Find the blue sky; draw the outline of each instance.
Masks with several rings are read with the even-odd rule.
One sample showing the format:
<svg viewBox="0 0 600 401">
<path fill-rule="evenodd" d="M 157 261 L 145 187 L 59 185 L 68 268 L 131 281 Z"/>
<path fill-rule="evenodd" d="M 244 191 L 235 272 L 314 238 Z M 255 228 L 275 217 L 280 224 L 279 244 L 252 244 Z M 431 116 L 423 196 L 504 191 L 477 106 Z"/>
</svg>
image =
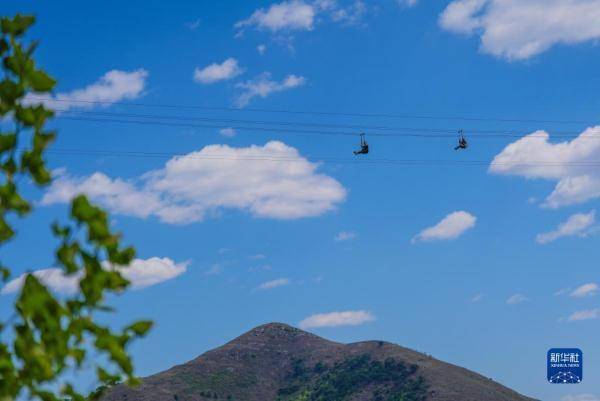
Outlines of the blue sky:
<svg viewBox="0 0 600 401">
<path fill-rule="evenodd" d="M 389 340 L 479 372 L 528 395 L 550 401 L 592 401 L 600 398 L 600 349 L 597 342 L 600 325 L 597 206 L 600 195 L 598 120 L 599 108 L 599 0 L 573 0 L 339 1 L 128 2 L 50 3 L 24 0 L 4 2 L 3 12 L 32 12 L 39 18 L 30 38 L 41 38 L 38 61 L 60 80 L 54 96 L 29 98 L 62 110 L 53 124 L 60 132 L 49 159 L 56 172 L 56 184 L 43 191 L 29 187 L 26 192 L 38 205 L 33 215 L 19 224 L 19 238 L 3 250 L 3 262 L 15 268 L 15 277 L 26 271 L 52 268 L 55 244 L 46 228 L 52 220 L 66 218 L 66 200 L 81 190 L 112 211 L 114 224 L 137 249 L 139 261 L 128 273 L 136 289 L 112 301 L 120 313 L 110 318 L 116 326 L 140 317 L 156 320 L 156 330 L 132 349 L 141 376 L 187 361 L 257 325 L 275 320 L 302 326 L 324 337 L 346 342 L 373 339 Z M 580 347 L 585 353 L 584 383 L 574 386 L 553 386 L 545 381 L 546 350 L 555 347 Z M 49 270 L 45 277 L 58 292 L 72 291 L 74 283 Z M 2 291 L 0 312 L 7 315 L 19 282 L 15 281 Z M 368 156 L 352 159 L 363 130 L 372 149 Z M 464 129 L 470 144 L 468 151 L 454 152 L 457 130 Z M 45 252 L 28 252 L 31 243 L 39 244 Z"/>
</svg>

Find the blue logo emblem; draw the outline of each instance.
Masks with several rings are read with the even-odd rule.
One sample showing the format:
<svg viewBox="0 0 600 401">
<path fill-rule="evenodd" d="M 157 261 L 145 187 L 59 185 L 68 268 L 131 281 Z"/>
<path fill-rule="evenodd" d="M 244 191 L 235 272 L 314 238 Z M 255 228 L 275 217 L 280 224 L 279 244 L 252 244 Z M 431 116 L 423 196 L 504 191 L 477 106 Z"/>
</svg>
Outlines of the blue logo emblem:
<svg viewBox="0 0 600 401">
<path fill-rule="evenodd" d="M 556 348 L 548 350 L 547 359 L 547 379 L 550 383 L 561 384 L 571 384 L 580 383 L 583 379 L 583 354 L 580 349 L 572 348 Z"/>
</svg>

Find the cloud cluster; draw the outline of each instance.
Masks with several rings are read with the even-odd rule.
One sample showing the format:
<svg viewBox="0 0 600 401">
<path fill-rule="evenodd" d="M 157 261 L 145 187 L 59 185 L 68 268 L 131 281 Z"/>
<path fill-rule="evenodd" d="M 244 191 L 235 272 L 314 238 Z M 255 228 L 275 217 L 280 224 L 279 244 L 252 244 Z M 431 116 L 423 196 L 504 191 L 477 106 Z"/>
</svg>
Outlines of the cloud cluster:
<svg viewBox="0 0 600 401">
<path fill-rule="evenodd" d="M 163 168 L 151 171 L 133 180 L 111 178 L 98 171 L 90 176 L 76 177 L 64 173 L 56 178 L 41 200 L 43 205 L 69 202 L 77 194 L 83 193 L 106 207 L 114 213 L 142 218 L 153 216 L 166 223 L 175 224 L 187 224 L 203 220 L 207 213 L 217 213 L 223 209 L 234 209 L 246 211 L 257 217 L 280 219 L 294 219 L 317 216 L 335 209 L 336 205 L 345 200 L 347 190 L 331 176 L 317 173 L 318 165 L 302 157 L 296 149 L 278 141 L 272 141 L 262 146 L 253 145 L 242 149 L 224 145 L 209 145 L 198 151 L 170 159 Z"/>
<path fill-rule="evenodd" d="M 600 401 L 600 396 L 596 396 L 591 394 L 581 394 L 577 395 L 569 395 L 562 398 L 562 401 Z"/>
<path fill-rule="evenodd" d="M 229 58 L 219 64 L 215 63 L 211 64 L 201 69 L 196 67 L 193 77 L 196 82 L 203 84 L 209 84 L 232 79 L 242 74 L 244 70 L 239 65 L 238 61 L 234 58 Z"/>
<path fill-rule="evenodd" d="M 239 83 L 235 86 L 241 91 L 235 100 L 236 107 L 244 107 L 253 99 L 257 97 L 265 98 L 272 94 L 288 90 L 302 86 L 306 83 L 306 79 L 304 77 L 290 74 L 280 81 L 273 80 L 270 73 L 265 72 L 254 79 Z"/>
<path fill-rule="evenodd" d="M 249 27 L 275 32 L 283 30 L 287 31 L 300 30 L 313 30 L 316 11 L 314 6 L 301 0 L 292 0 L 270 5 L 268 9 L 261 8 L 255 11 L 250 17 L 235 24 L 235 28 L 242 29 Z"/>
<path fill-rule="evenodd" d="M 469 213 L 464 211 L 458 211 L 449 214 L 434 226 L 427 228 L 422 231 L 412 239 L 412 243 L 426 241 L 452 240 L 458 238 L 465 232 L 475 226 L 477 218 Z"/>
<path fill-rule="evenodd" d="M 304 329 L 328 327 L 349 326 L 358 326 L 375 320 L 375 316 L 369 312 L 364 310 L 359 310 L 357 311 L 346 311 L 316 314 L 310 316 L 306 318 L 299 323 L 299 326 Z"/>
<path fill-rule="evenodd" d="M 587 129 L 571 141 L 555 143 L 550 142 L 550 135 L 544 131 L 536 131 L 506 146 L 493 160 L 489 168 L 489 173 L 520 176 L 530 179 L 543 179 L 557 181 L 554 191 L 542 202 L 542 207 L 555 209 L 564 206 L 582 203 L 592 199 L 600 197 L 600 171 L 597 167 L 597 162 L 600 158 L 600 126 L 595 126 Z"/>
<path fill-rule="evenodd" d="M 65 111 L 76 108 L 87 109 L 97 106 L 104 107 L 119 101 L 135 99 L 142 95 L 146 85 L 146 80 L 148 76 L 148 72 L 142 68 L 134 71 L 129 72 L 117 70 L 112 70 L 103 75 L 98 81 L 81 89 L 74 90 L 70 92 L 60 92 L 54 95 L 44 94 L 29 94 L 25 99 L 25 104 L 43 104 L 48 108 L 60 111 Z"/>
<path fill-rule="evenodd" d="M 525 302 L 529 301 L 529 298 L 522 294 L 515 294 L 513 295 L 507 299 L 506 303 L 509 305 L 516 305 Z"/>
<path fill-rule="evenodd" d="M 290 279 L 286 278 L 281 278 L 269 281 L 268 281 L 261 284 L 255 289 L 258 290 L 268 290 L 273 289 L 275 288 L 289 285 L 291 283 Z"/>
<path fill-rule="evenodd" d="M 350 5 L 346 7 L 340 7 L 335 1 L 327 0 L 320 1 L 322 10 L 328 11 L 332 21 L 348 25 L 359 25 L 368 11 L 367 5 L 361 0 L 356 0 Z"/>
<path fill-rule="evenodd" d="M 568 321 L 572 322 L 576 321 L 591 320 L 600 319 L 600 308 L 595 309 L 585 310 L 575 312 L 568 317 Z"/>
<path fill-rule="evenodd" d="M 340 242 L 352 240 L 356 238 L 357 237 L 357 233 L 353 231 L 340 231 L 334 238 L 335 242 Z"/>
<path fill-rule="evenodd" d="M 590 234 L 592 227 L 595 222 L 595 210 L 593 210 L 586 214 L 580 213 L 572 215 L 563 223 L 558 226 L 555 230 L 537 235 L 536 241 L 541 244 L 546 244 L 563 237 L 568 237 L 575 236 L 584 237 Z"/>
<path fill-rule="evenodd" d="M 193 31 L 197 29 L 201 24 L 201 19 L 196 19 L 196 20 L 186 23 L 185 25 L 189 30 Z"/>
<path fill-rule="evenodd" d="M 419 0 L 397 0 L 397 1 L 400 6 L 409 7 L 413 7 L 417 5 Z"/>
<path fill-rule="evenodd" d="M 240 35 L 247 27 L 276 34 L 282 33 L 287 34 L 299 31 L 313 31 L 320 17 L 326 17 L 335 22 L 352 25 L 360 23 L 367 12 L 368 8 L 365 2 L 361 0 L 354 0 L 350 5 L 342 5 L 336 0 L 316 0 L 312 1 L 296 0 L 290 0 L 273 4 L 267 8 L 261 8 L 255 11 L 247 18 L 238 22 L 234 26 Z M 407 0 L 406 4 L 411 6 L 415 4 L 417 0 Z"/>
<path fill-rule="evenodd" d="M 255 254 L 248 256 L 249 259 L 254 260 L 261 260 L 266 259 L 266 255 L 259 253 L 257 254 Z"/>
<path fill-rule="evenodd" d="M 479 293 L 475 295 L 469 300 L 472 303 L 477 303 L 481 301 L 484 297 L 484 295 L 483 293 Z"/>
<path fill-rule="evenodd" d="M 234 128 L 229 127 L 227 128 L 223 128 L 219 130 L 219 134 L 224 137 L 231 138 L 235 136 L 236 136 L 237 132 Z"/>
<path fill-rule="evenodd" d="M 588 283 L 579 287 L 573 291 L 571 292 L 570 296 L 572 297 L 581 298 L 595 295 L 598 291 L 599 290 L 599 286 L 595 283 Z"/>
<path fill-rule="evenodd" d="M 134 259 L 128 267 L 117 267 L 125 278 L 130 281 L 133 289 L 139 289 L 155 285 L 162 282 L 170 280 L 186 272 L 189 262 L 177 263 L 168 258 L 163 258 L 153 257 L 148 259 Z M 31 273 L 52 290 L 58 293 L 71 294 L 75 293 L 79 291 L 79 282 L 82 277 L 82 273 L 73 275 L 66 275 L 62 269 L 56 268 L 50 268 L 35 271 Z M 23 285 L 27 274 L 23 274 L 9 282 L 0 290 L 0 294 L 11 294 L 19 291 Z M 106 269 L 111 267 L 107 264 L 103 264 Z"/>
<path fill-rule="evenodd" d="M 439 23 L 442 28 L 452 32 L 470 35 L 479 34 L 481 42 L 480 47 L 482 52 L 511 60 L 526 59 L 539 54 L 558 44 L 576 44 L 600 39 L 600 0 L 453 0 L 440 15 Z"/>
</svg>

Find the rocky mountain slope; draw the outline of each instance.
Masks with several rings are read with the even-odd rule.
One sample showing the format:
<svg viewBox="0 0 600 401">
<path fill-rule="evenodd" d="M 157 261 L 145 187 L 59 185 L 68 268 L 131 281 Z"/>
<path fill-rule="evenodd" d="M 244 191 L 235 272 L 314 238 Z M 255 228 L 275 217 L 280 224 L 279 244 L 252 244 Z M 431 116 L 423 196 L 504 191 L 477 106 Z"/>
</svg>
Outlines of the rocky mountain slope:
<svg viewBox="0 0 600 401">
<path fill-rule="evenodd" d="M 106 392 L 102 401 L 206 401 L 215 399 L 245 401 L 489 401 L 534 401 L 489 379 L 468 370 L 442 362 L 426 355 L 387 342 L 373 341 L 345 344 L 333 342 L 284 324 L 273 323 L 258 327 L 226 344 L 191 361 L 144 379 L 142 385 L 134 389 L 119 385 Z"/>
</svg>

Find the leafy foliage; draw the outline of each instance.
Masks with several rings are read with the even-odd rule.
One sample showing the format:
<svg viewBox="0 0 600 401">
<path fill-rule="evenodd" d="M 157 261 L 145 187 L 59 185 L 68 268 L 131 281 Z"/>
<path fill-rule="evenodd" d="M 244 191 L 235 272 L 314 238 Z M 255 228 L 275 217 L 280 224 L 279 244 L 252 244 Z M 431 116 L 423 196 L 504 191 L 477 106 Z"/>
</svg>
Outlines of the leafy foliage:
<svg viewBox="0 0 600 401">
<path fill-rule="evenodd" d="M 317 363 L 312 370 L 299 367 L 299 361 L 294 361 L 293 368 L 289 375 L 288 379 L 292 380 L 292 384 L 279 390 L 279 399 L 293 401 L 343 401 L 366 389 L 374 389 L 372 401 L 425 401 L 427 392 L 427 385 L 421 376 L 416 377 L 417 366 L 413 365 L 408 366 L 389 357 L 383 362 L 372 359 L 369 355 L 365 354 L 336 363 L 331 369 L 321 362 Z"/>
<path fill-rule="evenodd" d="M 132 362 L 126 348 L 131 341 L 146 334 L 152 326 L 152 321 L 139 321 L 117 332 L 95 320 L 96 312 L 111 310 L 104 303 L 107 294 L 125 291 L 129 283 L 121 275 L 118 268 L 127 266 L 134 258 L 134 248 L 122 246 L 120 236 L 110 230 L 108 213 L 93 204 L 84 196 L 79 196 L 71 201 L 71 223 L 52 225 L 52 232 L 60 241 L 56 254 L 56 262 L 67 275 L 81 276 L 79 293 L 58 300 L 34 275 L 28 274 L 16 301 L 14 314 L 8 321 L 0 322 L 0 335 L 8 333 L 11 340 L 0 339 L 0 401 L 11 401 L 21 397 L 50 401 L 69 399 L 79 401 L 87 399 L 73 388 L 72 384 L 65 382 L 56 391 L 56 384 L 68 369 L 82 369 L 84 361 L 90 361 L 95 367 L 100 389 L 124 379 L 131 384 L 136 383 Z M 43 94 L 51 91 L 57 82 L 35 64 L 33 57 L 38 42 L 25 44 L 23 37 L 35 20 L 32 16 L 17 15 L 0 19 L 0 53 L 3 74 L 0 84 L 0 127 L 13 126 L 10 130 L 0 133 L 0 247 L 16 235 L 9 216 L 25 217 L 32 210 L 31 204 L 19 194 L 18 177 L 30 178 L 35 185 L 44 186 L 53 180 L 44 160 L 44 153 L 57 134 L 45 128 L 46 122 L 53 117 L 53 111 L 40 104 L 36 105 L 26 100 L 29 93 Z M 11 275 L 10 269 L 0 264 L 0 275 L 5 282 Z M 29 140 L 30 146 L 18 149 L 18 143 Z M 97 363 L 99 356 L 107 361 L 104 367 Z M 98 398 L 102 392 L 96 391 L 88 398 Z M 94 359 L 88 356 L 94 350 Z"/>
</svg>

